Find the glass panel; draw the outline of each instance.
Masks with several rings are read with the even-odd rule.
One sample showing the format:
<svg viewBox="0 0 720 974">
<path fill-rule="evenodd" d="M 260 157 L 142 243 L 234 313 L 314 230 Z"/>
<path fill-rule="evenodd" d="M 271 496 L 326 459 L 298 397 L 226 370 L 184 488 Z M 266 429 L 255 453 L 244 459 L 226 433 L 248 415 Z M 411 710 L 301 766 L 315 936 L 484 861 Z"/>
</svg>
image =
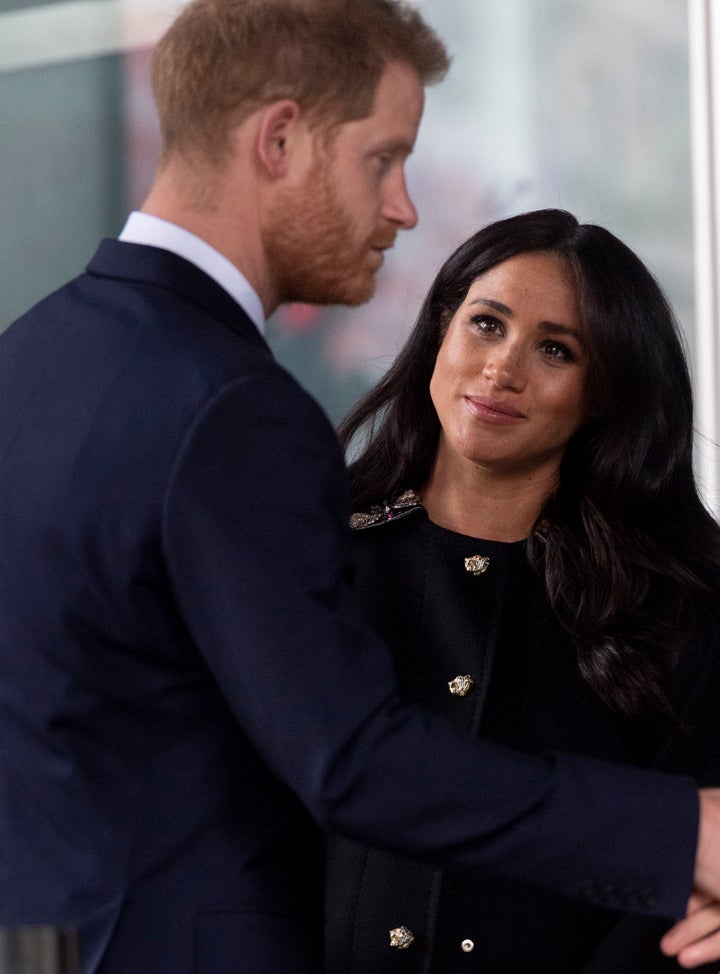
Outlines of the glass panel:
<svg viewBox="0 0 720 974">
<path fill-rule="evenodd" d="M 3 13 L 23 9 L 45 5 L 37 0 L 2 0 L 2 5 L 1 9 Z"/>
<path fill-rule="evenodd" d="M 581 220 L 605 224 L 638 250 L 664 283 L 690 337 L 693 323 L 690 152 L 686 4 L 671 0 L 605 0 L 603 4 L 567 0 L 422 0 L 419 7 L 451 47 L 455 63 L 446 82 L 428 92 L 427 110 L 408 175 L 421 220 L 418 229 L 400 236 L 379 277 L 376 299 L 358 309 L 292 307 L 279 311 L 269 323 L 269 338 L 277 352 L 337 420 L 366 386 L 378 378 L 400 346 L 439 264 L 458 243 L 485 222 L 531 207 L 558 206 L 572 210 Z M 138 204 L 149 186 L 157 153 L 157 126 L 149 91 L 147 50 L 125 55 L 0 73 L 0 321 L 4 326 L 28 305 L 83 267 L 101 236 L 117 234 L 128 208 Z M 0 55 L 3 14 L 34 4 L 0 0 Z M 88 17 L 103 6 L 87 2 Z"/>
<path fill-rule="evenodd" d="M 79 272 L 90 258 L 100 237 L 119 232 L 125 211 L 123 126 L 122 121 L 122 60 L 116 56 L 101 59 L 49 66 L 0 75 L 0 262 L 0 319 L 5 326 L 32 302 Z"/>
</svg>

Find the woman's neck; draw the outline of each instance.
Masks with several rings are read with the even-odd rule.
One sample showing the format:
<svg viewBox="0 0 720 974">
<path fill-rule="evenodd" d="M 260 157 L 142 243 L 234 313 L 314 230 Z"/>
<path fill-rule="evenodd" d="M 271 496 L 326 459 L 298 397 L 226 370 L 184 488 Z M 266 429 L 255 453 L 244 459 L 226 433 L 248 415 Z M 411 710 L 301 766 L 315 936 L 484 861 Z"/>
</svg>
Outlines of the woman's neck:
<svg viewBox="0 0 720 974">
<path fill-rule="evenodd" d="M 533 475 L 499 473 L 471 465 L 458 469 L 436 463 L 426 484 L 419 493 L 430 520 L 440 526 L 464 535 L 502 542 L 519 541 L 529 536 L 545 502 L 555 488 L 557 481 L 557 471 L 537 472 Z"/>
</svg>

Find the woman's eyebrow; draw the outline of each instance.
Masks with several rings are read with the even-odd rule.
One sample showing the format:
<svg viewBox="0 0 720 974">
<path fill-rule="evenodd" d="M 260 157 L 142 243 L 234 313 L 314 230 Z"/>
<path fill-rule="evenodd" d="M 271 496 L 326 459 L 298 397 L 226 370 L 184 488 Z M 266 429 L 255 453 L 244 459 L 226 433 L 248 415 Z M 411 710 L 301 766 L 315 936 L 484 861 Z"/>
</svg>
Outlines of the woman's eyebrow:
<svg viewBox="0 0 720 974">
<path fill-rule="evenodd" d="M 512 317 L 514 313 L 510 308 L 502 303 L 489 298 L 481 297 L 473 299 L 470 303 L 471 305 L 484 304 L 498 311 L 508 317 Z"/>
</svg>

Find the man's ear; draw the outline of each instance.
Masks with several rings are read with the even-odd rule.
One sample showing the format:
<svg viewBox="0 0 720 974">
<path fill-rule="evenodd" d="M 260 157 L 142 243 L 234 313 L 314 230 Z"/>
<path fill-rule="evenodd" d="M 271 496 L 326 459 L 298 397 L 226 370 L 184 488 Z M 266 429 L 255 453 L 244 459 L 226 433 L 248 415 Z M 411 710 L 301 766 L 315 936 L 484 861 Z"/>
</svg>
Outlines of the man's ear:
<svg viewBox="0 0 720 974">
<path fill-rule="evenodd" d="M 298 103 L 290 99 L 285 99 L 268 105 L 263 113 L 257 136 L 257 153 L 261 164 L 272 179 L 283 178 L 287 173 L 292 156 L 293 140 L 299 133 L 301 111 Z"/>
</svg>

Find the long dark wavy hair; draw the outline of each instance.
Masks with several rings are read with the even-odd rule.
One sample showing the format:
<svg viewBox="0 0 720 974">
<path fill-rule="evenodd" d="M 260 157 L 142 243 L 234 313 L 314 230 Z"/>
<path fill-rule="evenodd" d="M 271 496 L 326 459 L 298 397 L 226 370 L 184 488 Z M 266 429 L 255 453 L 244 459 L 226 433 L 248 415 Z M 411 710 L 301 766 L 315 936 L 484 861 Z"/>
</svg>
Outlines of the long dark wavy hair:
<svg viewBox="0 0 720 974">
<path fill-rule="evenodd" d="M 356 510 L 406 488 L 422 489 L 435 461 L 440 426 L 428 389 L 437 354 L 448 323 L 477 277 L 512 256 L 537 251 L 558 255 L 565 261 L 576 281 L 588 358 L 587 391 L 592 418 L 569 441 L 562 461 L 558 488 L 543 507 L 527 545 L 530 558 L 544 574 L 548 595 L 555 612 L 574 637 L 582 676 L 604 701 L 632 720 L 668 718 L 671 713 L 663 686 L 703 603 L 712 605 L 720 590 L 720 529 L 700 500 L 693 475 L 693 397 L 679 327 L 658 283 L 634 252 L 603 227 L 580 223 L 564 210 L 538 210 L 487 225 L 458 248 L 444 264 L 431 287 L 409 339 L 386 375 L 349 413 L 338 430 L 346 451 L 363 437 L 361 452 L 349 465 Z"/>
</svg>

